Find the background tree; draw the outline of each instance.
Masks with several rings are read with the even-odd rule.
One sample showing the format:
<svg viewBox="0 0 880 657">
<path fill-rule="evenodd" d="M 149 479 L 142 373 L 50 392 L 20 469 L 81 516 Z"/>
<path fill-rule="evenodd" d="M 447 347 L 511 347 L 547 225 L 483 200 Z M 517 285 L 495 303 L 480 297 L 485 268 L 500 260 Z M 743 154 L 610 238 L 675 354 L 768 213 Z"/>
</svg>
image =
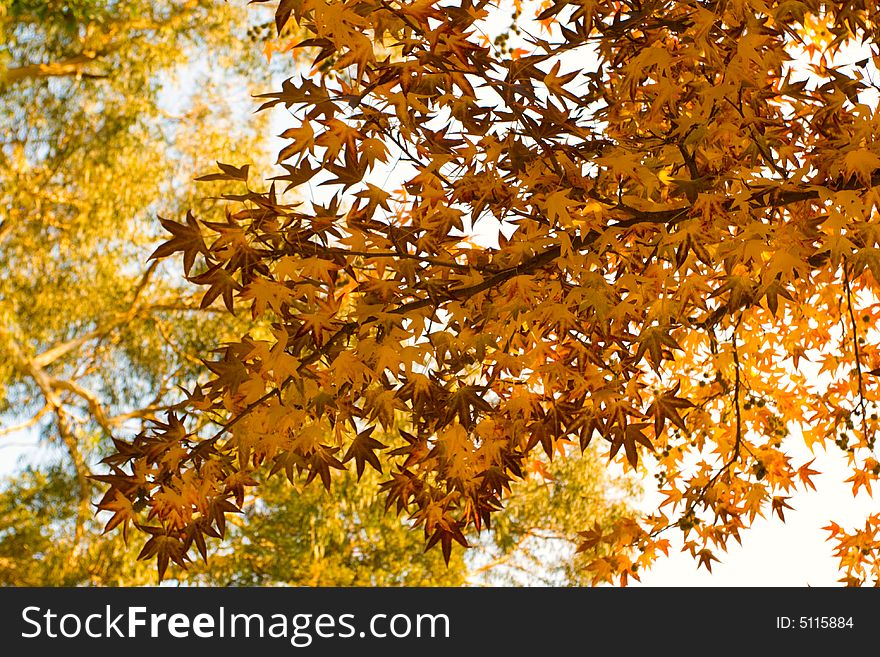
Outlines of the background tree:
<svg viewBox="0 0 880 657">
<path fill-rule="evenodd" d="M 175 216 L 190 208 L 200 213 L 214 212 L 217 182 L 194 186 L 191 178 L 205 171 L 204 159 L 263 158 L 268 116 L 248 120 L 249 74 L 267 66 L 263 55 L 285 47 L 289 35 L 270 40 L 266 16 L 226 2 L 84 2 L 13 2 L 3 5 L 4 58 L 0 75 L 0 114 L 6 127 L 0 151 L 5 174 L 0 181 L 0 264 L 4 272 L 0 293 L 0 426 L 0 448 L 37 433 L 42 450 L 4 478 L 0 491 L 0 583 L 8 585 L 132 585 L 156 581 L 150 565 L 136 561 L 139 547 L 126 545 L 121 534 L 100 535 L 103 524 L 92 519 L 100 488 L 90 478 L 116 439 L 134 435 L 180 400 L 179 386 L 192 387 L 204 371 L 199 358 L 243 330 L 268 331 L 266 323 L 199 310 L 199 298 L 183 286 L 180 268 L 146 263 L 161 228 L 154 215 Z M 200 584 L 456 585 L 471 577 L 470 566 L 460 557 L 447 569 L 438 553 L 418 550 L 419 537 L 406 529 L 405 520 L 385 512 L 376 477 L 366 477 L 358 487 L 349 479 L 332 498 L 310 486 L 301 490 L 269 484 L 245 504 L 245 522 L 235 523 L 208 567 L 196 567 L 178 576 Z M 524 488 L 523 504 L 546 507 L 545 524 L 552 531 L 567 519 L 604 520 L 619 511 L 606 496 L 603 471 L 592 465 L 558 481 L 586 500 L 576 513 L 560 504 L 546 504 L 547 493 Z M 494 557 L 510 553 L 508 531 L 486 545 Z M 538 547 L 548 564 L 562 554 L 558 550 Z"/>
<path fill-rule="evenodd" d="M 385 498 L 380 489 L 381 475 L 369 469 L 359 481 L 352 472 L 339 477 L 330 493 L 316 485 L 293 488 L 277 477 L 261 482 L 259 496 L 245 506 L 242 518 L 233 517 L 228 541 L 210 557 L 207 564 L 191 564 L 186 574 L 191 580 L 213 584 L 258 586 L 282 584 L 320 586 L 453 586 L 466 585 L 525 586 L 545 585 L 568 586 L 586 584 L 584 561 L 576 556 L 578 529 L 596 523 L 607 528 L 629 508 L 624 501 L 638 492 L 632 481 L 609 478 L 595 455 L 548 462 L 540 458 L 528 477 L 515 485 L 508 504 L 495 518 L 492 531 L 472 538 L 474 550 L 453 555 L 447 566 L 438 550 L 424 551 L 424 536 L 410 529 L 405 519 L 385 510 Z"/>
<path fill-rule="evenodd" d="M 223 220 L 193 218 L 172 226 L 174 237 L 156 255 L 182 251 L 206 302 L 243 300 L 274 325 L 272 336 L 244 336 L 212 362 L 213 379 L 190 394 L 191 415 L 224 423 L 216 432 L 201 432 L 190 420 L 173 431 L 162 426 L 119 448 L 105 503 L 121 526 L 150 517 L 145 553 L 157 559 L 160 575 L 169 561 L 185 564 L 190 546 L 218 528 L 258 472 L 280 472 L 293 482 L 319 479 L 330 488 L 336 471 L 382 465 L 387 505 L 408 514 L 447 558 L 469 530 L 485 528 L 536 449 L 553 456 L 563 440 L 585 447 L 598 437 L 610 459 L 635 469 L 648 457 L 654 463 L 666 502 L 651 513 L 621 519 L 611 530 L 584 527 L 581 545 L 593 580 L 625 581 L 666 551 L 670 529 L 683 532 L 685 548 L 706 567 L 760 515 L 783 515 L 795 490 L 813 485 L 814 469 L 788 455 L 791 444 L 837 445 L 852 466 L 853 490 L 868 489 L 880 473 L 875 448 L 880 357 L 875 347 L 878 240 L 876 212 L 880 164 L 877 135 L 878 7 L 867 1 L 829 2 L 618 0 L 544 3 L 522 33 L 522 48 L 495 47 L 486 31 L 487 1 L 305 0 L 274 3 L 278 28 L 294 23 L 310 37 L 297 44 L 316 66 L 262 99 L 292 111 L 280 159 L 287 188 L 329 186 L 336 194 L 301 205 L 284 198 L 280 184 L 262 188 L 227 170 L 238 188 Z M 880 581 L 876 514 L 858 531 L 829 525 L 847 585 Z M 374 443 L 370 430 L 404 421 L 412 428 L 388 445 Z M 398 163 L 403 184 L 385 190 L 386 164 Z"/>
<path fill-rule="evenodd" d="M 238 85 L 247 98 L 247 80 L 238 74 L 257 60 L 244 36 L 249 24 L 243 9 L 209 1 L 168 3 L 133 2 L 12 2 L 3 4 L 4 59 L 0 76 L 0 112 L 5 129 L 0 150 L 4 175 L 0 181 L 0 266 L 4 271 L 0 295 L 0 394 L 5 441 L 37 431 L 44 444 L 57 445 L 27 471 L 8 480 L 2 493 L 1 580 L 14 584 L 137 583 L 145 580 L 146 571 L 121 558 L 122 541 L 97 541 L 101 528 L 92 520 L 96 489 L 89 477 L 97 460 L 109 450 L 111 436 L 131 435 L 146 418 L 180 399 L 174 386 L 194 379 L 199 370 L 198 355 L 228 334 L 235 322 L 193 313 L 199 303 L 175 282 L 174 270 L 142 264 L 156 242 L 155 212 L 178 214 L 183 207 L 211 207 L 194 194 L 190 180 L 194 154 L 225 158 L 234 152 L 258 157 L 262 124 L 241 125 L 235 105 L 225 100 Z M 196 64 L 208 47 L 229 76 L 227 80 Z M 188 76 L 198 92 L 173 80 L 178 73 Z"/>
</svg>

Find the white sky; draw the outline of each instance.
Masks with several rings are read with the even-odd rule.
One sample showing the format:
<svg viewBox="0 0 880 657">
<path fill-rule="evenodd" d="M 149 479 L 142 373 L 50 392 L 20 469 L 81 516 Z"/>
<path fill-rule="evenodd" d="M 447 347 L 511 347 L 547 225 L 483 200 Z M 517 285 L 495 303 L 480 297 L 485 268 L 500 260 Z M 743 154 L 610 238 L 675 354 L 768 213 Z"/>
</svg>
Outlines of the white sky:
<svg viewBox="0 0 880 657">
<path fill-rule="evenodd" d="M 742 532 L 742 546 L 732 540 L 727 553 L 715 552 L 721 563 L 713 562 L 711 574 L 703 567 L 697 568 L 697 562 L 687 553 L 683 554 L 672 549 L 668 559 L 662 557 L 651 570 L 641 573 L 641 582 L 632 586 L 840 586 L 836 560 L 832 554 L 832 544 L 826 541 L 829 534 L 821 529 L 832 519 L 846 529 L 863 525 L 866 516 L 877 511 L 877 503 L 862 490 L 853 498 L 850 484 L 843 483 L 851 474 L 839 449 L 832 445 L 828 452 L 817 449 L 812 469 L 822 472 L 813 479 L 817 490 L 804 492 L 799 489 L 788 502 L 795 510 L 785 509 L 785 523 L 774 515 L 768 519 L 757 519 L 753 528 Z M 813 458 L 804 446 L 798 453 L 788 452 L 798 464 Z M 649 493 L 644 503 L 655 508 L 660 497 Z M 680 549 L 680 531 L 674 528 L 669 535 L 670 540 L 677 541 Z M 786 440 L 786 445 L 797 445 L 796 437 Z"/>
</svg>

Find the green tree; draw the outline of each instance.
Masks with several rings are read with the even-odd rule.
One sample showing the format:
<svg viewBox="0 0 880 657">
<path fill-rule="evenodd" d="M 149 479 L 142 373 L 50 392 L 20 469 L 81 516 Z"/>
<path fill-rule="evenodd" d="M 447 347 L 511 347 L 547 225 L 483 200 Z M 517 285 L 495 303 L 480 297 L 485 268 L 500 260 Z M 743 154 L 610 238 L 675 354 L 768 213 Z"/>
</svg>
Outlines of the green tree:
<svg viewBox="0 0 880 657">
<path fill-rule="evenodd" d="M 192 564 L 187 575 L 192 581 L 223 585 L 443 586 L 474 585 L 582 585 L 588 582 L 584 558 L 576 553 L 580 529 L 597 525 L 607 529 L 628 510 L 639 491 L 632 480 L 610 478 L 593 451 L 580 458 L 535 461 L 533 472 L 514 484 L 507 506 L 497 514 L 490 531 L 469 536 L 473 550 L 453 553 L 447 566 L 439 550 L 424 551 L 424 537 L 412 530 L 409 518 L 387 511 L 381 487 L 382 475 L 367 469 L 359 481 L 354 473 L 345 473 L 335 484 L 332 493 L 317 485 L 292 487 L 277 476 L 261 482 L 260 495 L 246 503 L 243 515 L 231 517 L 229 537 L 205 564 Z"/>
<path fill-rule="evenodd" d="M 155 582 L 152 566 L 136 559 L 140 546 L 126 545 L 120 533 L 101 534 L 108 515 L 93 516 L 102 487 L 89 477 L 108 472 L 96 463 L 113 450 L 111 438 L 131 438 L 152 421 L 167 422 L 166 413 L 182 396 L 177 386 L 190 388 L 206 374 L 199 357 L 244 330 L 269 333 L 268 323 L 198 311 L 201 301 L 186 287 L 179 267 L 146 263 L 162 227 L 155 217 L 216 211 L 217 182 L 191 183 L 213 161 L 260 160 L 267 122 L 245 117 L 249 70 L 262 66 L 268 27 L 235 4 L 206 0 L 164 4 L 139 1 L 9 2 L 0 14 L 6 41 L 0 76 L 0 122 L 10 126 L 0 148 L 0 266 L 4 273 L 0 299 L 0 440 L 13 441 L 37 432 L 43 450 L 0 484 L 0 585 L 128 585 Z M 244 515 L 231 518 L 228 538 L 214 547 L 209 566 L 196 562 L 176 577 L 199 584 L 444 585 L 518 580 L 500 573 L 501 564 L 527 570 L 539 566 L 517 550 L 528 546 L 552 564 L 573 550 L 577 528 L 616 515 L 619 507 L 606 499 L 601 470 L 590 460 L 577 470 L 550 464 L 540 470 L 555 479 L 529 478 L 473 560 L 456 556 L 447 567 L 438 551 L 423 553 L 406 516 L 386 511 L 379 478 L 368 470 L 358 484 L 350 474 L 332 496 L 315 484 L 294 489 L 273 478 L 244 503 Z M 534 545 L 536 517 L 556 542 L 562 536 L 568 547 Z M 578 583 L 580 578 L 568 571 L 559 581 Z"/>
<path fill-rule="evenodd" d="M 122 552 L 122 546 L 97 539 L 101 529 L 93 519 L 95 463 L 108 451 L 111 436 L 133 435 L 147 420 L 179 399 L 178 385 L 194 381 L 200 369 L 198 354 L 222 339 L 236 322 L 193 313 L 199 302 L 180 288 L 177 269 L 145 265 L 159 229 L 156 214 L 176 214 L 187 206 L 207 208 L 213 203 L 193 194 L 194 154 L 222 159 L 259 152 L 261 138 L 254 126 L 241 123 L 234 98 L 249 96 L 243 68 L 260 60 L 246 33 L 249 18 L 243 9 L 220 2 L 153 3 L 144 1 L 86 2 L 13 2 L 5 4 L 1 19 L 6 58 L 0 71 L 0 123 L 6 126 L 0 147 L 0 269 L 0 400 L 4 440 L 36 431 L 51 449 L 33 470 L 8 482 L 2 504 L 23 507 L 0 518 L 6 560 L 0 568 L 0 580 L 22 583 L 143 582 L 143 569 L 123 567 L 101 571 L 99 554 Z M 222 76 L 201 63 L 207 48 L 222 68 Z M 34 536 L 34 551 L 19 550 L 25 536 Z M 35 563 L 21 568 L 30 553 Z M 41 535 L 46 549 L 36 549 Z"/>
</svg>

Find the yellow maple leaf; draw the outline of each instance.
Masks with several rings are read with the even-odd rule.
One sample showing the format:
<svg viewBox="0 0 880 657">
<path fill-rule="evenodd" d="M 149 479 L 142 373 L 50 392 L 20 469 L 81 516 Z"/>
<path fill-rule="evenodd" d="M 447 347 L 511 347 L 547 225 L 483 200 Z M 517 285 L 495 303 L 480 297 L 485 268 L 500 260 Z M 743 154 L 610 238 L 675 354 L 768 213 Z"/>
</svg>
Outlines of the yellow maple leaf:
<svg viewBox="0 0 880 657">
<path fill-rule="evenodd" d="M 844 158 L 844 167 L 847 173 L 851 175 L 855 175 L 859 181 L 866 185 L 871 183 L 873 173 L 880 168 L 880 157 L 875 153 L 864 148 L 860 148 L 847 153 Z"/>
</svg>

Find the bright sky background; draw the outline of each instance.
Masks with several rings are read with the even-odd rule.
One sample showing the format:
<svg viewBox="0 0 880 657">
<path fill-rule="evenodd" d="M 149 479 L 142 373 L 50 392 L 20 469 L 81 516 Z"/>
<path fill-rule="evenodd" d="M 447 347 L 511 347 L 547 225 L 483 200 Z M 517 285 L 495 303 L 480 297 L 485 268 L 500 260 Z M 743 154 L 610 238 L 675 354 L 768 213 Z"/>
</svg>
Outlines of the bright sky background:
<svg viewBox="0 0 880 657">
<path fill-rule="evenodd" d="M 742 532 L 742 547 L 732 541 L 728 553 L 715 552 L 721 563 L 713 562 L 711 574 L 686 553 L 670 551 L 670 558 L 658 561 L 654 568 L 642 574 L 642 586 L 840 586 L 836 560 L 832 555 L 832 544 L 826 541 L 829 534 L 821 529 L 832 519 L 847 529 L 864 524 L 865 516 L 877 511 L 877 503 L 862 490 L 854 499 L 850 485 L 843 482 L 850 475 L 836 445 L 828 453 L 818 449 L 812 468 L 823 473 L 813 479 L 818 491 L 796 492 L 788 502 L 795 510 L 785 510 L 785 524 L 774 515 L 769 519 L 757 519 L 754 528 Z M 797 464 L 811 458 L 805 447 L 799 455 L 787 450 Z M 645 496 L 648 504 L 659 497 L 650 494 Z M 796 445 L 796 439 L 792 438 L 786 444 Z"/>
</svg>

